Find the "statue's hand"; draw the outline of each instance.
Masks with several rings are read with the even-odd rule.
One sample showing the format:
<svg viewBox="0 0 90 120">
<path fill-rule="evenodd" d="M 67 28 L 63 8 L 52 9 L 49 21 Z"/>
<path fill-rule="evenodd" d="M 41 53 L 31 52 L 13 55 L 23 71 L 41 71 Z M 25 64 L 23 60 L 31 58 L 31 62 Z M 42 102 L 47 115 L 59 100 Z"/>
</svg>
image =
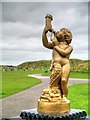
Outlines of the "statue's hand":
<svg viewBox="0 0 90 120">
<path fill-rule="evenodd" d="M 49 32 L 53 32 L 54 34 L 54 29 L 49 28 L 45 27 L 44 29 L 45 35 L 49 30 Z"/>
<path fill-rule="evenodd" d="M 53 45 L 55 46 L 59 45 L 59 43 L 55 37 L 53 40 L 52 38 Z"/>
</svg>

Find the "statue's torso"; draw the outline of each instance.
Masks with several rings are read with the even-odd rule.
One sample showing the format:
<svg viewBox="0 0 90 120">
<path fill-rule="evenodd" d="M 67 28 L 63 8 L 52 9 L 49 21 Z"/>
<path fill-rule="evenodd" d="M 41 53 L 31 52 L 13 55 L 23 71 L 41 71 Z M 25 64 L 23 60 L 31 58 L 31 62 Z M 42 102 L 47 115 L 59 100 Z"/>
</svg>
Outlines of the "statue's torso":
<svg viewBox="0 0 90 120">
<path fill-rule="evenodd" d="M 65 64 L 69 63 L 69 56 L 71 55 L 64 56 L 60 55 L 55 49 L 53 49 L 52 58 L 53 56 L 52 60 L 53 58 L 53 62 L 57 62 L 61 64 L 61 65 L 65 65 Z M 65 50 L 65 49 L 69 47 L 68 45 L 64 44 L 59 44 L 59 46 L 60 48 Z"/>
</svg>

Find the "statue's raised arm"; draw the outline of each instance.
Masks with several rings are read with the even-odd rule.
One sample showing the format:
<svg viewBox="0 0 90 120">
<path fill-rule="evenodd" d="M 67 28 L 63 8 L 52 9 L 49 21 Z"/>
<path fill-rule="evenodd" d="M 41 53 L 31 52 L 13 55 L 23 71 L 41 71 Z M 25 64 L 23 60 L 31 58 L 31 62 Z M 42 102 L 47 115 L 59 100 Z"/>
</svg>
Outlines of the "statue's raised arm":
<svg viewBox="0 0 90 120">
<path fill-rule="evenodd" d="M 53 45 L 52 41 L 50 42 L 48 42 L 47 33 L 48 31 L 45 27 L 42 34 L 42 42 L 44 47 L 51 49 L 53 49 Z"/>
<path fill-rule="evenodd" d="M 52 28 L 51 21 L 53 20 L 53 16 L 49 14 L 47 14 L 45 18 L 46 18 L 45 21 L 45 27 L 42 34 L 42 42 L 44 47 L 51 49 L 53 49 L 53 45 L 54 46 L 51 40 L 51 42 L 48 42 L 48 40 L 47 35 L 48 31 L 52 33 L 53 32 L 54 34 L 54 30 Z"/>
</svg>

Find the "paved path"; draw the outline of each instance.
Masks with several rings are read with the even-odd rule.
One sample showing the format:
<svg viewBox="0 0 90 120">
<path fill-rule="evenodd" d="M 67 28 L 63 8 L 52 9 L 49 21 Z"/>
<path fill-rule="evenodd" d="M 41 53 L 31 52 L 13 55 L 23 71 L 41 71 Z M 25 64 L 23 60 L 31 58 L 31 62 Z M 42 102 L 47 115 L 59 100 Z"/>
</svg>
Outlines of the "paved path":
<svg viewBox="0 0 90 120">
<path fill-rule="evenodd" d="M 3 119 L 5 117 L 9 117 L 16 116 L 20 115 L 21 111 L 25 109 L 29 109 L 38 107 L 37 106 L 37 104 L 38 98 L 39 98 L 41 94 L 43 89 L 47 87 L 49 84 L 49 77 L 42 76 L 38 74 L 34 75 L 28 75 L 30 76 L 38 78 L 42 80 L 42 83 L 28 89 L 23 91 L 10 96 L 2 99 L 2 100 L 0 98 L 0 102 L 2 101 L 2 115 Z M 82 80 L 78 79 L 70 78 L 69 83 L 69 85 L 73 84 L 84 83 L 88 83 L 88 80 L 80 79 Z"/>
</svg>

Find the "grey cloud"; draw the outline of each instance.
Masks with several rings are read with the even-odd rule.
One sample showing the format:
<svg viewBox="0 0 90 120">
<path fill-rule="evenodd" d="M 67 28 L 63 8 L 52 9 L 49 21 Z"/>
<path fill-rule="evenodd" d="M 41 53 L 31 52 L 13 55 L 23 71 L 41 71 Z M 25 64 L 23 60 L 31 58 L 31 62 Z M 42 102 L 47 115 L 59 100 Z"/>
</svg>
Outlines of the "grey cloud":
<svg viewBox="0 0 90 120">
<path fill-rule="evenodd" d="M 67 9 L 71 9 L 75 8 L 77 12 L 78 11 L 79 12 L 80 10 L 80 14 L 85 12 L 86 11 L 85 8 L 86 10 L 86 5 L 82 5 L 87 3 L 70 2 L 72 3 L 66 2 L 51 2 L 53 3 L 49 2 L 32 2 L 34 3 L 30 2 L 29 3 L 27 2 L 16 2 L 12 3 L 14 2 L 6 3 L 7 2 L 3 3 L 2 4 L 3 16 L 2 14 L 3 22 L 5 21 L 8 22 L 12 21 L 10 22 L 19 22 L 17 21 L 24 22 L 30 22 L 34 21 L 32 22 L 36 23 L 40 21 L 41 24 L 40 17 L 42 21 L 43 19 L 43 15 L 47 13 L 45 12 L 57 13 L 59 17 L 60 13 L 59 15 L 60 10 L 63 14 L 63 12 L 69 10 Z M 57 6 L 57 10 L 56 8 L 55 6 Z M 76 5 L 76 9 L 75 7 Z"/>
<path fill-rule="evenodd" d="M 3 22 L 29 22 L 27 23 L 31 22 L 30 23 L 32 22 L 37 23 L 38 21 L 37 20 L 39 19 L 39 15 L 42 14 L 37 11 L 40 9 L 44 10 L 43 9 L 43 7 L 45 7 L 46 2 L 45 4 L 41 3 L 30 3 L 24 2 L 26 3 L 22 2 L 18 2 L 12 3 L 14 2 L 8 3 L 4 2 L 6 3 L 2 3 L 2 7 L 3 15 L 2 16 Z"/>
<path fill-rule="evenodd" d="M 84 16 L 87 15 L 88 7 L 88 2 L 82 2 L 79 4 L 77 4 L 76 9 L 75 7 L 76 11 L 79 11 L 80 12 L 80 16 Z"/>
<path fill-rule="evenodd" d="M 3 3 L 3 16 L 2 14 L 3 20 L 3 41 L 2 45 L 3 51 L 3 62 L 8 61 L 10 64 L 11 60 L 13 64 L 18 61 L 18 62 L 26 60 L 30 60 L 47 59 L 51 59 L 51 51 L 43 47 L 41 40 L 42 32 L 45 22 L 45 15 L 48 13 L 52 14 L 54 16 L 54 20 L 52 21 L 53 27 L 56 29 L 54 30 L 58 30 L 62 27 L 66 27 L 69 28 L 72 32 L 74 37 L 72 43 L 71 43 L 74 48 L 74 51 L 71 56 L 75 57 L 76 56 L 81 57 L 79 58 L 84 58 L 83 55 L 87 54 L 87 48 L 88 40 L 87 36 L 88 32 L 87 26 L 88 28 L 88 10 L 87 8 L 88 4 L 86 3 L 70 2 L 72 3 L 64 2 L 58 2 L 52 3 L 54 2 L 37 3 L 27 2 L 29 3 L 23 2 L 19 3 L 17 2 L 13 3 L 7 2 L 9 3 Z M 79 53 L 84 53 L 80 56 L 76 55 L 79 54 L 81 54 Z M 14 55 L 16 59 L 15 60 L 13 59 Z M 77 52 L 78 50 L 78 54 Z"/>
<path fill-rule="evenodd" d="M 52 58 L 51 53 L 51 51 L 47 51 L 47 50 L 43 52 L 42 51 L 38 52 L 38 55 L 35 50 L 35 52 L 29 51 L 23 51 L 25 50 L 19 51 L 15 51 L 13 55 L 13 51 L 7 51 L 9 50 L 5 51 L 7 50 L 3 51 L 2 61 L 4 61 L 3 64 L 17 65 L 26 61 L 31 61 L 29 60 L 36 61 L 41 60 L 40 56 L 42 56 L 43 60 L 51 59 Z"/>
<path fill-rule="evenodd" d="M 42 30 L 42 26 L 38 25 L 34 25 L 34 23 L 32 26 L 30 25 L 19 23 L 4 23 L 3 26 L 3 30 L 2 28 L 3 34 L 3 39 L 5 39 L 12 38 L 10 39 L 16 38 L 20 40 L 20 39 L 25 38 L 27 39 L 33 37 L 40 37 L 41 33 L 40 33 Z"/>
</svg>

